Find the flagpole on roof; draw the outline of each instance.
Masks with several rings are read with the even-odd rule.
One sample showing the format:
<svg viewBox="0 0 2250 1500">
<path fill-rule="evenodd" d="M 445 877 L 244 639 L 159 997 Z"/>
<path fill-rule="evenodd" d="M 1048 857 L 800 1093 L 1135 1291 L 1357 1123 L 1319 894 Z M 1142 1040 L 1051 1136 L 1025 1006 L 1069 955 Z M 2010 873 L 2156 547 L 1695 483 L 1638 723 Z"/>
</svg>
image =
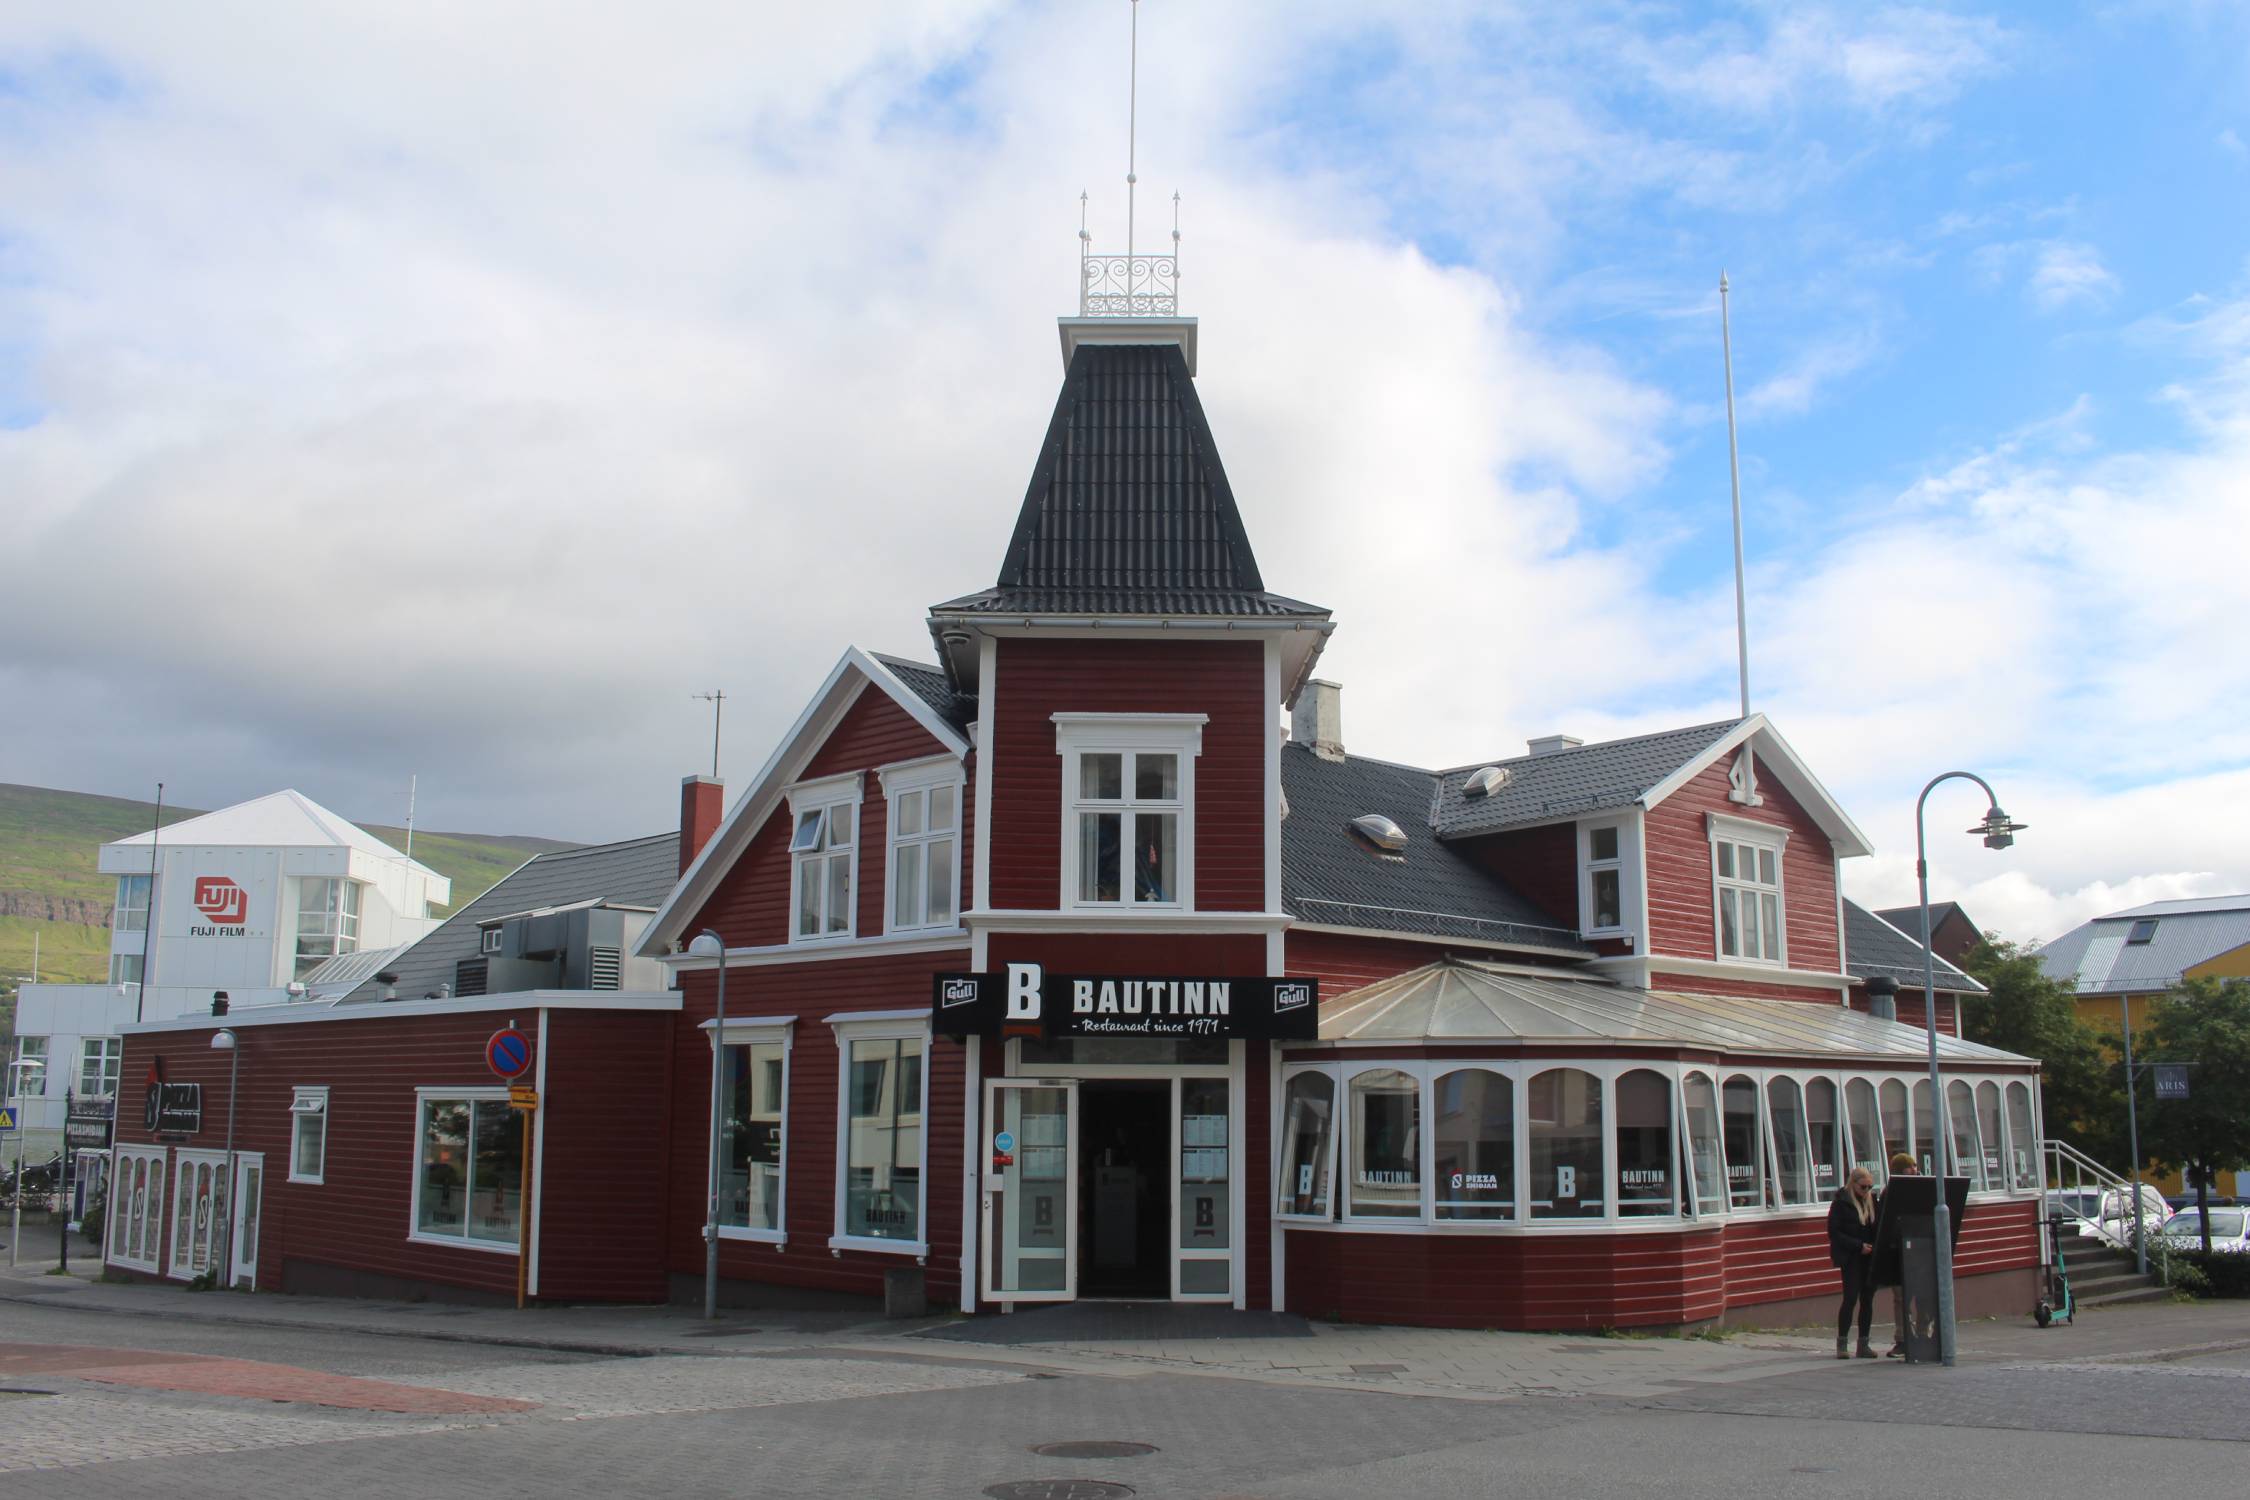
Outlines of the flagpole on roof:
<svg viewBox="0 0 2250 1500">
<path fill-rule="evenodd" d="M 1741 717 L 1747 718 L 1751 712 L 1748 667 L 1744 552 L 1739 464 L 1731 359 L 1731 336 L 1728 313 L 1729 281 L 1723 269 L 1719 285 L 1722 320 L 1722 337 L 1729 447 L 1738 644 L 1738 663 Z"/>
</svg>

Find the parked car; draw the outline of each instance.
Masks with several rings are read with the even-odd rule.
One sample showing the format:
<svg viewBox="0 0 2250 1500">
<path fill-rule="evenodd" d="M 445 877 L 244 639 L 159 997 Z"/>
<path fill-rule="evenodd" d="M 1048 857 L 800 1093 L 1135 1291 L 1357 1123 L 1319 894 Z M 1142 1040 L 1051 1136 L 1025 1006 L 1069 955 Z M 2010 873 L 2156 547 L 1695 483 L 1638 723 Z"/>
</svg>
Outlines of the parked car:
<svg viewBox="0 0 2250 1500">
<path fill-rule="evenodd" d="M 2095 1238 L 2118 1248 L 2131 1248 L 2135 1237 L 2130 1189 L 2116 1188 L 2099 1193 L 2100 1206 L 2097 1218 L 2081 1218 L 2079 1233 L 2083 1237 Z M 2152 1184 L 2141 1184 L 2139 1191 L 2141 1233 L 2144 1237 L 2160 1233 L 2172 1215 L 2162 1196 Z"/>
<path fill-rule="evenodd" d="M 2199 1206 L 2195 1193 L 2168 1195 L 2164 1200 L 2170 1209 L 2176 1213 Z M 2205 1201 L 2208 1207 L 2232 1207 L 2245 1206 L 2242 1197 L 2212 1193 Z"/>
<path fill-rule="evenodd" d="M 2207 1211 L 2213 1253 L 2250 1254 L 2250 1207 L 2215 1207 Z M 2173 1250 L 2201 1250 L 2205 1215 L 2197 1209 L 2190 1208 L 2170 1218 L 2162 1227 L 2159 1237 Z"/>
</svg>

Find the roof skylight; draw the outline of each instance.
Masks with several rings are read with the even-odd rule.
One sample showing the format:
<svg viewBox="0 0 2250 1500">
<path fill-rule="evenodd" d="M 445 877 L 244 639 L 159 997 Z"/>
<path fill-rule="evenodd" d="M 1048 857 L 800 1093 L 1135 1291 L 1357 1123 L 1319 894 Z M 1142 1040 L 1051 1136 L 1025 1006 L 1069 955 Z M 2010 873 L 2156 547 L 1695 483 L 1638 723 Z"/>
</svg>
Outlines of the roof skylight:
<svg viewBox="0 0 2250 1500">
<path fill-rule="evenodd" d="M 1371 813 L 1355 817 L 1350 825 L 1354 831 L 1381 849 L 1394 852 L 1404 849 L 1408 842 L 1408 835 L 1395 821 L 1384 815 Z"/>
<path fill-rule="evenodd" d="M 1471 772 L 1464 782 L 1464 795 L 1472 797 L 1487 797 L 1494 794 L 1508 783 L 1511 777 L 1510 770 L 1496 766 L 1488 765 Z"/>
<path fill-rule="evenodd" d="M 2141 919 L 2134 922 L 2126 939 L 2127 945 L 2145 945 L 2152 942 L 2158 926 L 2157 919 Z"/>
</svg>

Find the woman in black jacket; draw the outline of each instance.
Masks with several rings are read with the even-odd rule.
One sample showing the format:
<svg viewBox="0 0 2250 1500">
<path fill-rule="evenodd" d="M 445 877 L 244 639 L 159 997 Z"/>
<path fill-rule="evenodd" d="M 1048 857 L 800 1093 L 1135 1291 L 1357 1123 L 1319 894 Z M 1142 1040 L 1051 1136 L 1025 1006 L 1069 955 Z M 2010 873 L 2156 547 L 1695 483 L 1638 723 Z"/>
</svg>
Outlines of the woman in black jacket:
<svg viewBox="0 0 2250 1500">
<path fill-rule="evenodd" d="M 1833 1199 L 1827 1221 L 1832 1263 L 1841 1271 L 1842 1300 L 1839 1312 L 1836 1351 L 1839 1360 L 1852 1357 L 1849 1341 L 1855 1306 L 1858 1326 L 1857 1358 L 1876 1359 L 1870 1340 L 1874 1289 L 1872 1275 L 1876 1228 L 1876 1203 L 1870 1171 L 1856 1168 Z"/>
</svg>

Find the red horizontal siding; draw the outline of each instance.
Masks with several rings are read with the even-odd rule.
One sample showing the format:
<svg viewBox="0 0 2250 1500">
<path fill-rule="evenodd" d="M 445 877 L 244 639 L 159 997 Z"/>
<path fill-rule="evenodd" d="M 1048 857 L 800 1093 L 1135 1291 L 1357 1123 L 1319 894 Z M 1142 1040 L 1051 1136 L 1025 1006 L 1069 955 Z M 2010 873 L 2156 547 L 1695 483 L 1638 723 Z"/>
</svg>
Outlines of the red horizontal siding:
<svg viewBox="0 0 2250 1500">
<path fill-rule="evenodd" d="M 1552 922 L 1575 932 L 1580 928 L 1577 833 L 1576 823 L 1558 823 L 1452 842 L 1479 865 L 1545 912 Z"/>
<path fill-rule="evenodd" d="M 1006 639 L 997 646 L 994 700 L 991 904 L 1000 909 L 1051 910 L 1057 907 L 1061 876 L 1062 772 L 1052 713 L 1206 713 L 1201 753 L 1195 764 L 1195 905 L 1202 910 L 1263 910 L 1266 725 L 1279 708 L 1265 701 L 1262 645 L 1254 641 L 1034 639 Z"/>
<path fill-rule="evenodd" d="M 673 1096 L 676 1014 L 634 1015 L 555 1011 L 550 1013 L 548 1058 L 542 1100 L 545 1204 L 539 1211 L 539 1295 L 542 1300 L 664 1301 L 666 1294 L 668 1164 L 675 1161 L 672 1113 L 664 1103 Z"/>
<path fill-rule="evenodd" d="M 1435 945 L 1357 936 L 1290 930 L 1284 938 L 1285 972 L 1290 977 L 1319 979 L 1323 1004 L 1364 986 L 1444 959 L 1447 950 Z"/>
<path fill-rule="evenodd" d="M 1792 968 L 1836 972 L 1841 954 L 1833 844 L 1800 803 L 1776 782 L 1761 780 L 1762 807 L 1744 807 L 1728 800 L 1730 755 L 1702 772 L 1648 813 L 1646 822 L 1647 872 L 1652 954 L 1715 959 L 1714 891 L 1707 814 L 1712 813 L 1787 828 L 1790 837 L 1782 859 L 1787 957 Z"/>
<path fill-rule="evenodd" d="M 1653 972 L 1650 978 L 1650 988 L 1692 994 L 1800 1001 L 1833 1005 L 1839 1004 L 1842 991 L 1815 986 L 1764 983 L 1671 972 Z"/>
</svg>

